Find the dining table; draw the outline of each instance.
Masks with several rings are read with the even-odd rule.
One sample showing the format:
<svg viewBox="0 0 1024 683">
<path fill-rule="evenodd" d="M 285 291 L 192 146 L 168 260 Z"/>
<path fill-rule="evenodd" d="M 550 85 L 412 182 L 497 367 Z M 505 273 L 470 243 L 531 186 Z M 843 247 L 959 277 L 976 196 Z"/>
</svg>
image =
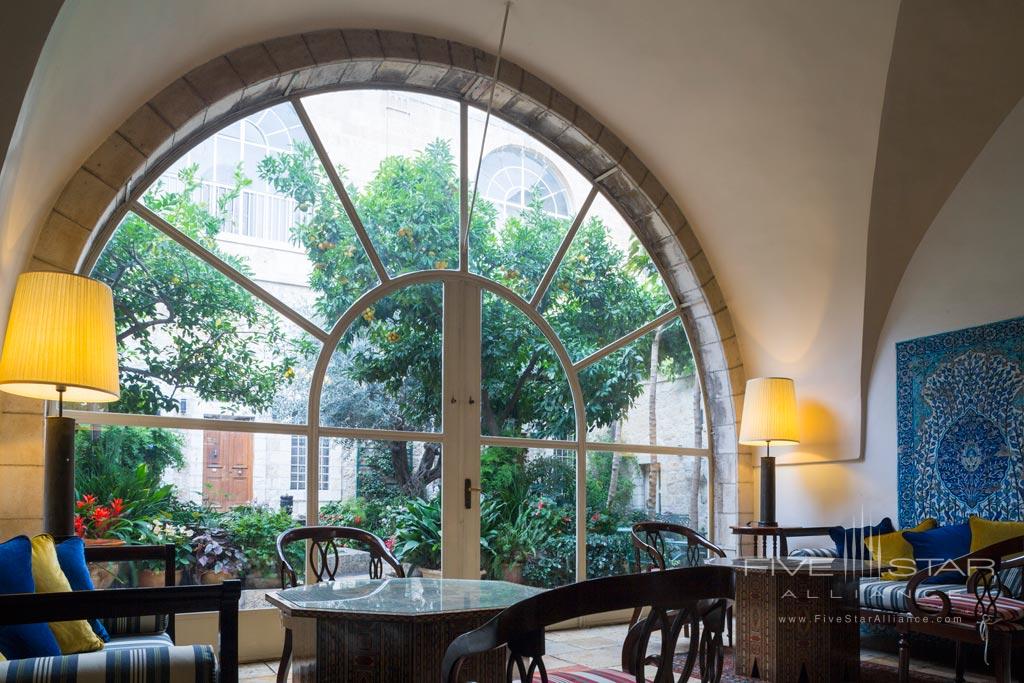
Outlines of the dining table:
<svg viewBox="0 0 1024 683">
<path fill-rule="evenodd" d="M 293 630 L 292 679 L 295 683 L 340 683 L 347 680 L 368 683 L 438 681 L 446 648 L 458 636 L 481 626 L 505 608 L 543 590 L 535 587 L 501 581 L 431 578 L 382 578 L 347 577 L 268 593 L 265 599 L 280 610 L 284 626 Z M 507 652 L 502 648 L 468 660 L 463 670 L 463 679 L 486 683 L 504 681 Z"/>
</svg>

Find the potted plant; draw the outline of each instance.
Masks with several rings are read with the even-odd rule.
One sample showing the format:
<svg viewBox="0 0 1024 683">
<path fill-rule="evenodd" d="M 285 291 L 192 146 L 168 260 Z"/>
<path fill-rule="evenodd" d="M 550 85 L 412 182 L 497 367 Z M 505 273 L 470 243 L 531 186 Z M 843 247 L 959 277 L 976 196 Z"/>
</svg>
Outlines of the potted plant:
<svg viewBox="0 0 1024 683">
<path fill-rule="evenodd" d="M 177 525 L 169 521 L 157 519 L 153 521 L 147 535 L 146 542 L 156 544 L 173 544 L 175 548 L 175 584 L 181 584 L 183 571 L 193 563 L 192 540 L 195 535 L 195 531 L 184 525 Z M 142 587 L 165 586 L 164 563 L 145 562 L 138 576 L 138 585 Z"/>
<path fill-rule="evenodd" d="M 223 525 L 237 546 L 241 549 L 245 559 L 245 585 L 249 588 L 269 588 L 280 587 L 279 565 L 276 544 L 277 537 L 283 532 L 294 527 L 296 523 L 287 510 L 276 510 L 266 505 L 241 505 L 234 508 L 224 517 Z"/>
<path fill-rule="evenodd" d="M 204 584 L 220 583 L 228 579 L 237 578 L 243 569 L 245 559 L 241 550 L 235 543 L 226 530 L 214 528 L 205 530 L 192 538 L 192 547 L 197 567 L 200 574 L 200 582 Z"/>
<path fill-rule="evenodd" d="M 75 531 L 88 547 L 124 545 L 125 541 L 121 534 L 130 524 L 124 516 L 124 504 L 122 498 L 114 498 L 106 504 L 101 503 L 96 495 L 85 493 L 76 502 L 76 513 L 74 519 Z M 108 588 L 117 580 L 119 567 L 116 563 L 89 564 L 90 577 L 97 589 Z"/>
</svg>

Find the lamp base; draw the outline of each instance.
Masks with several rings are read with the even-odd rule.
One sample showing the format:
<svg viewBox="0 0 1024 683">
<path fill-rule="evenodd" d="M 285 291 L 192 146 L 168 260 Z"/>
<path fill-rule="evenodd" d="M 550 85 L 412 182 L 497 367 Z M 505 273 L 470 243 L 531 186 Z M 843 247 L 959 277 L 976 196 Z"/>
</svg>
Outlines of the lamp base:
<svg viewBox="0 0 1024 683">
<path fill-rule="evenodd" d="M 75 419 L 66 417 L 47 417 L 46 421 L 43 494 L 43 527 L 46 532 L 57 538 L 75 535 L 74 522 L 75 496 L 75 471 L 74 448 Z"/>
<path fill-rule="evenodd" d="M 776 515 L 775 486 L 775 458 L 768 456 L 760 457 L 761 475 L 760 498 L 760 526 L 777 526 Z"/>
</svg>

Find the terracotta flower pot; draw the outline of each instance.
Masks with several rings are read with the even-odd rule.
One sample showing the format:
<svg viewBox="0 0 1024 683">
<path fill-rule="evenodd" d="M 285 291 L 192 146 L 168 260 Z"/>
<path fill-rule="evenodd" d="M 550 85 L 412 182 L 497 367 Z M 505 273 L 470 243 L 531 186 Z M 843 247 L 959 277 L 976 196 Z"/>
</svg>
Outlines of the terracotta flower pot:
<svg viewBox="0 0 1024 683">
<path fill-rule="evenodd" d="M 165 576 L 163 570 L 142 569 L 138 575 L 138 587 L 161 587 L 165 586 Z M 183 573 L 182 569 L 176 569 L 174 585 L 180 585 Z"/>
<path fill-rule="evenodd" d="M 502 577 L 504 581 L 515 583 L 523 583 L 523 565 L 518 563 L 504 566 L 502 572 Z"/>
<path fill-rule="evenodd" d="M 206 585 L 223 583 L 225 580 L 229 580 L 237 578 L 237 575 L 229 572 L 215 572 L 209 571 L 203 573 L 200 577 L 200 583 Z"/>
<path fill-rule="evenodd" d="M 90 577 L 95 589 L 102 589 L 109 588 L 118 578 L 121 567 L 116 563 L 92 563 L 88 565 Z M 124 541 L 120 539 L 108 538 L 85 538 L 83 540 L 86 547 L 115 547 L 125 545 Z"/>
</svg>

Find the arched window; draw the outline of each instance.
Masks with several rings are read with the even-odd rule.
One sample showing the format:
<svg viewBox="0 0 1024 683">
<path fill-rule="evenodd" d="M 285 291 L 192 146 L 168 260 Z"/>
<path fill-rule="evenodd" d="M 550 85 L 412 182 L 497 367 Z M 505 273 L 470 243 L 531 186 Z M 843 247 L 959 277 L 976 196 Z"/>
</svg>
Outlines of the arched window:
<svg viewBox="0 0 1024 683">
<path fill-rule="evenodd" d="M 539 202 L 543 209 L 554 216 L 565 218 L 570 217 L 571 201 L 566 183 L 555 166 L 539 151 L 515 145 L 508 145 L 493 150 L 484 157 L 480 170 L 479 191 L 482 196 L 490 200 L 504 216 L 518 215 L 533 202 Z"/>
<path fill-rule="evenodd" d="M 450 576 L 487 576 L 546 586 L 628 570 L 630 523 L 655 516 L 708 531 L 710 459 L 701 394 L 678 306 L 632 228 L 592 183 L 554 151 L 511 123 L 492 118 L 475 189 L 484 113 L 464 103 L 417 93 L 368 88 L 319 94 L 276 104 L 219 130 L 187 151 L 132 205 L 106 243 L 95 246 L 86 268 L 114 288 L 123 388 L 118 404 L 79 407 L 79 491 L 124 500 L 138 519 L 164 519 L 197 532 L 216 526 L 244 552 L 247 581 L 274 574 L 273 536 L 298 522 L 363 526 L 387 539 L 403 561 Z M 116 533 L 135 534 L 139 525 L 125 525 Z"/>
</svg>

